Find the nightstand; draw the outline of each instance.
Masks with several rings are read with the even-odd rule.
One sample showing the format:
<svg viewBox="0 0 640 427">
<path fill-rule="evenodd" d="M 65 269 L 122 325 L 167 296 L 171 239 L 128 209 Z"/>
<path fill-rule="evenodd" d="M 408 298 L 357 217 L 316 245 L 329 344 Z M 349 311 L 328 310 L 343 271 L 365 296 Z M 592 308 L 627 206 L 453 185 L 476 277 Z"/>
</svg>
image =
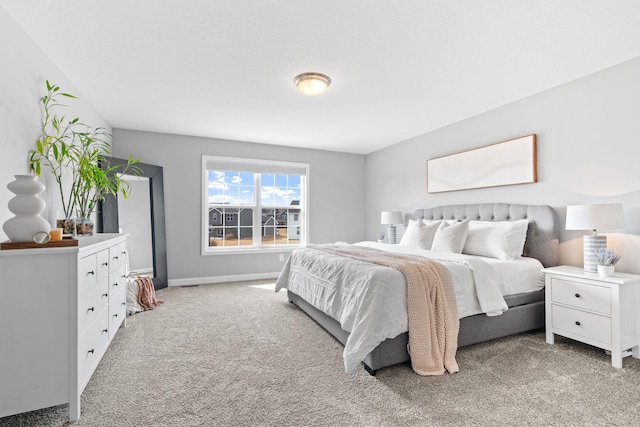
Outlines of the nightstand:
<svg viewBox="0 0 640 427">
<path fill-rule="evenodd" d="M 611 353 L 612 366 L 622 369 L 622 358 L 630 355 L 640 360 L 640 316 L 636 313 L 640 308 L 640 275 L 620 273 L 607 277 L 600 277 L 596 274 L 585 273 L 582 267 L 560 266 L 542 269 L 545 276 L 546 343 L 554 344 L 554 334 L 559 335 L 601 348 Z"/>
</svg>

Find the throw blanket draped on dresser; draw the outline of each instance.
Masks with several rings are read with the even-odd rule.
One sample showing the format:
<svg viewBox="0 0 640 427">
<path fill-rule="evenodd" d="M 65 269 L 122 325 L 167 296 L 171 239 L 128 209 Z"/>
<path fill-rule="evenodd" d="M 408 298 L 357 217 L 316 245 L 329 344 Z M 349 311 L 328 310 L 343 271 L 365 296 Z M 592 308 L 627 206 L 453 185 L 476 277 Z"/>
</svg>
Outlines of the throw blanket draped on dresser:
<svg viewBox="0 0 640 427">
<path fill-rule="evenodd" d="M 451 276 L 447 269 L 439 263 L 423 257 L 391 253 L 364 247 L 341 245 L 309 245 L 310 248 L 337 255 L 396 269 L 405 276 L 407 287 L 407 301 L 409 340 L 409 351 L 413 371 L 421 375 L 440 375 L 447 371 L 451 373 L 458 372 L 459 368 L 455 358 L 459 325 L 456 303 Z"/>
</svg>

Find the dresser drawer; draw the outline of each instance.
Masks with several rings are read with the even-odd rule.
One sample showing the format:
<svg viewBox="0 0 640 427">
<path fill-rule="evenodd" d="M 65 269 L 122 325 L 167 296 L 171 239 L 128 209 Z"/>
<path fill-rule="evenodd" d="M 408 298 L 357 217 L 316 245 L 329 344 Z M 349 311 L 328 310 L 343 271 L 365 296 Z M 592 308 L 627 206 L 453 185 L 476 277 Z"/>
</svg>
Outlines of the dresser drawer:
<svg viewBox="0 0 640 427">
<path fill-rule="evenodd" d="M 607 315 L 611 315 L 611 296 L 610 289 L 606 287 L 554 278 L 552 285 L 552 302 L 563 304 L 573 307 L 601 313 Z"/>
<path fill-rule="evenodd" d="M 89 289 L 97 283 L 97 254 L 94 253 L 85 257 L 81 258 L 78 263 L 78 288 L 79 294 L 81 294 Z"/>
<path fill-rule="evenodd" d="M 97 280 L 99 281 L 107 277 L 109 272 L 109 249 L 105 249 L 97 253 L 97 271 L 98 269 Z"/>
<path fill-rule="evenodd" d="M 125 270 L 126 269 L 122 268 L 109 274 L 109 302 L 113 301 L 114 297 L 122 292 L 126 292 L 126 279 Z"/>
<path fill-rule="evenodd" d="M 91 324 L 87 330 L 80 337 L 78 343 L 78 379 L 80 385 L 84 386 L 100 360 L 109 342 L 109 320 L 107 314 L 109 310 L 106 309 L 99 313 L 95 322 Z"/>
<path fill-rule="evenodd" d="M 93 287 L 79 298 L 78 305 L 78 331 L 81 336 L 87 328 L 97 317 L 99 315 L 105 316 L 104 311 L 108 305 L 108 281 L 105 279 Z"/>
<path fill-rule="evenodd" d="M 109 340 L 113 339 L 123 321 L 125 320 L 126 312 L 126 291 L 118 294 L 115 300 L 109 304 Z"/>
<path fill-rule="evenodd" d="M 119 270 L 121 268 L 126 268 L 126 242 L 122 242 L 109 248 L 109 271 L 112 272 Z"/>
<path fill-rule="evenodd" d="M 552 309 L 553 317 L 553 329 L 561 330 L 603 343 L 607 344 L 611 344 L 611 318 L 570 308 L 556 305 L 553 305 Z"/>
</svg>

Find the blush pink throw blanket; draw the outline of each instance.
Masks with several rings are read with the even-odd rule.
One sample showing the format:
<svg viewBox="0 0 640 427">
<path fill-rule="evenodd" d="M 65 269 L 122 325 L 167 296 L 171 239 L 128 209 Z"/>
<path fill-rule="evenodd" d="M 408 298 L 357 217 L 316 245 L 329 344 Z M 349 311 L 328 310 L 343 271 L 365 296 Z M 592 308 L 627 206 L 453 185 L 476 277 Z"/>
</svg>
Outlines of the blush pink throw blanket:
<svg viewBox="0 0 640 427">
<path fill-rule="evenodd" d="M 152 310 L 163 302 L 157 300 L 153 283 L 152 279 L 148 277 L 144 276 L 139 276 L 134 279 L 138 287 L 137 301 L 139 306 L 144 310 Z"/>
<path fill-rule="evenodd" d="M 439 263 L 423 257 L 391 253 L 365 247 L 341 245 L 308 245 L 314 249 L 341 256 L 397 269 L 405 276 L 407 287 L 407 302 L 409 338 L 408 351 L 411 358 L 412 370 L 421 375 L 442 375 L 446 371 L 453 373 L 460 371 L 455 358 L 459 325 L 457 309 L 451 276 L 447 269 Z"/>
</svg>

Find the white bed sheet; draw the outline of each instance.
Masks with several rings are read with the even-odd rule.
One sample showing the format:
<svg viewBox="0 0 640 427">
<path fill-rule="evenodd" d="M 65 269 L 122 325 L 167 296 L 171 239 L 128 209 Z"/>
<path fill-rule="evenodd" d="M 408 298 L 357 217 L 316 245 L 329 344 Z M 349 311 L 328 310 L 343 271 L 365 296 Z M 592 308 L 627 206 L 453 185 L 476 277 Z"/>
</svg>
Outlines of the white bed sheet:
<svg viewBox="0 0 640 427">
<path fill-rule="evenodd" d="M 315 250 L 311 244 L 308 248 L 294 251 L 288 260 L 276 283 L 276 291 L 287 288 L 321 311 L 337 320 L 345 331 L 350 332 L 344 351 L 345 371 L 351 372 L 357 369 L 361 361 L 380 343 L 386 339 L 395 337 L 408 330 L 407 318 L 406 283 L 403 274 L 392 268 L 357 261 Z M 542 288 L 541 271 L 542 266 L 537 260 L 526 258 L 514 261 L 503 261 L 469 255 L 436 253 L 429 251 L 373 242 L 360 242 L 355 245 L 393 252 L 424 256 L 442 263 L 452 275 L 459 318 L 483 313 L 498 315 L 508 308 L 502 296 L 512 293 L 531 292 Z"/>
</svg>

